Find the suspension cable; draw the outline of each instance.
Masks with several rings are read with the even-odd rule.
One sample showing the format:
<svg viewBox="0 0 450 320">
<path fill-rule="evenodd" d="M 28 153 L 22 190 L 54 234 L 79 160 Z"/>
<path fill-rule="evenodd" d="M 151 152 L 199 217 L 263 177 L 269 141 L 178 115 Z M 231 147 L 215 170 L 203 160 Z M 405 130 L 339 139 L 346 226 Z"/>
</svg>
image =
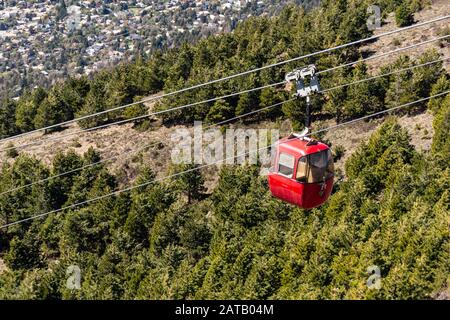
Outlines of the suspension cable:
<svg viewBox="0 0 450 320">
<path fill-rule="evenodd" d="M 144 187 L 153 183 L 176 177 L 184 174 L 210 166 L 226 162 L 228 160 L 234 159 L 238 157 L 246 156 L 248 154 L 271 148 L 271 146 L 267 146 L 255 150 L 238 155 L 229 157 L 210 164 L 206 164 L 196 167 L 177 173 L 149 181 L 122 189 L 100 196 L 77 203 L 43 213 L 26 218 L 0 226 L 0 229 L 19 224 L 39 218 L 41 218 L 49 215 L 78 207 L 82 205 L 88 204 L 113 196 L 139 188 Z M 450 90 L 447 91 L 401 105 L 365 116 L 345 122 L 313 132 L 307 135 L 311 135 L 327 131 L 373 117 L 409 106 L 414 104 L 432 99 L 450 93 Z M 284 143 L 288 141 L 289 140 L 285 140 Z"/>
<path fill-rule="evenodd" d="M 245 90 L 238 92 L 216 97 L 201 101 L 183 105 L 172 108 L 151 113 L 135 117 L 129 119 L 125 119 L 97 126 L 92 127 L 87 129 L 83 129 L 68 133 L 60 136 L 52 137 L 46 139 L 43 141 L 53 141 L 62 139 L 66 137 L 78 134 L 92 131 L 105 128 L 114 125 L 118 125 L 148 118 L 157 115 L 165 113 L 169 111 L 174 111 L 212 102 L 222 99 L 230 98 L 231 97 L 260 90 L 271 87 L 274 87 L 285 83 L 285 81 L 280 82 L 262 86 L 255 88 Z M 0 149 L 0 153 L 6 151 L 13 149 L 22 149 L 35 144 L 39 143 L 40 141 L 31 142 L 16 146 L 12 146 Z"/>
<path fill-rule="evenodd" d="M 0 196 L 38 184 L 82 170 L 91 167 L 99 165 L 106 162 L 145 150 L 161 143 L 162 142 L 155 142 L 136 149 L 131 149 L 120 154 L 105 158 L 93 163 L 79 167 L 33 182 L 1 192 L 0 191 Z M 362 79 L 348 83 L 325 89 L 320 91 L 320 93 L 325 93 L 330 91 L 357 84 L 377 79 L 383 77 L 407 71 L 417 68 L 426 66 L 450 59 L 450 58 L 441 58 L 428 62 L 396 70 L 390 72 L 367 78 Z M 270 109 L 285 103 L 285 101 L 262 108 L 228 119 L 210 125 L 204 128 L 204 130 L 217 126 L 263 111 Z M 287 101 L 292 101 L 292 99 Z"/>
<path fill-rule="evenodd" d="M 326 53 L 358 44 L 366 42 L 397 33 L 409 30 L 426 25 L 448 19 L 450 15 L 446 15 L 405 27 L 382 33 L 333 47 L 281 61 L 228 76 L 202 83 L 164 94 L 150 97 L 131 103 L 76 118 L 26 132 L 5 138 L 0 140 L 2 142 L 34 133 L 73 123 L 93 117 L 122 109 L 138 104 L 163 98 L 175 95 L 184 92 L 199 88 L 216 83 L 232 79 L 238 77 L 256 72 L 277 66 L 283 65 L 288 63 Z"/>
<path fill-rule="evenodd" d="M 378 54 L 362 59 L 351 62 L 334 67 L 321 71 L 317 72 L 317 74 L 321 74 L 325 73 L 339 69 L 355 65 L 356 64 L 370 60 L 376 59 L 381 57 L 389 55 L 394 54 L 420 46 L 431 43 L 432 42 L 442 40 L 450 37 L 450 35 L 446 35 L 444 36 L 437 37 L 422 42 L 404 47 L 399 48 L 394 50 Z"/>
<path fill-rule="evenodd" d="M 132 149 L 116 155 L 79 167 L 42 179 L 20 186 L 0 192 L 0 196 L 36 185 L 51 180 L 92 167 L 96 166 L 114 159 L 120 158 L 124 156 L 140 152 L 152 147 L 160 144 L 162 142 L 155 142 L 138 148 L 136 149 Z M 295 100 L 295 97 L 286 101 L 281 102 L 277 103 L 245 113 L 245 114 L 240 115 L 206 126 L 203 130 L 209 129 L 213 127 L 219 126 L 233 121 L 239 119 L 279 106 L 287 102 Z"/>
<path fill-rule="evenodd" d="M 338 89 L 352 85 L 361 83 L 373 80 L 395 74 L 403 72 L 430 65 L 440 62 L 445 61 L 450 59 L 450 58 L 446 57 L 448 58 L 443 58 L 420 64 L 407 67 L 389 72 L 366 78 L 358 80 L 348 83 L 328 88 L 320 91 L 320 93 L 325 93 L 334 90 Z"/>
<path fill-rule="evenodd" d="M 93 127 L 87 129 L 83 129 L 68 133 L 60 136 L 47 138 L 43 141 L 53 141 L 63 139 L 63 138 L 81 133 L 88 132 L 108 127 L 114 125 L 118 125 L 139 120 L 153 116 L 194 106 L 215 101 L 221 99 L 223 99 L 242 94 L 264 89 L 270 87 L 281 85 L 286 83 L 286 81 L 275 83 L 264 86 L 222 96 L 209 99 L 203 101 L 197 102 L 162 110 L 144 115 L 135 117 L 129 119 L 125 119 Z M 405 47 L 400 48 L 376 55 L 372 56 L 348 63 L 317 72 L 317 74 L 321 74 L 357 64 L 363 62 L 403 51 L 436 41 L 450 37 L 450 35 L 445 35 Z M 11 146 L 0 149 L 0 152 L 3 152 L 14 149 L 22 149 L 40 142 L 34 141 L 17 146 Z M 0 143 L 5 141 L 0 139 Z"/>
</svg>

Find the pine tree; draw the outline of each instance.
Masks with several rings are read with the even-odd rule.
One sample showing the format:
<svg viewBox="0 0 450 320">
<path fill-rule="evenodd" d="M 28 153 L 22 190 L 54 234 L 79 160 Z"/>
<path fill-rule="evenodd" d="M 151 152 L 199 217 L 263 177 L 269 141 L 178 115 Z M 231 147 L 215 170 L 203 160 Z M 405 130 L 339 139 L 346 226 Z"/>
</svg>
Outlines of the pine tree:
<svg viewBox="0 0 450 320">
<path fill-rule="evenodd" d="M 206 117 L 206 121 L 213 124 L 224 120 L 228 119 L 232 113 L 230 105 L 225 101 L 225 100 L 221 99 L 215 102 L 209 110 L 209 111 Z"/>
<path fill-rule="evenodd" d="M 36 128 L 41 128 L 53 125 L 69 120 L 73 118 L 73 111 L 71 107 L 62 99 L 61 93 L 58 88 L 54 87 L 49 93 L 48 95 L 42 102 L 37 110 L 36 115 L 34 122 Z M 46 130 L 46 133 L 52 132 L 59 129 L 58 127 L 54 127 Z"/>
<path fill-rule="evenodd" d="M 90 85 L 90 89 L 84 101 L 84 104 L 81 108 L 76 114 L 77 118 L 104 111 L 106 108 L 106 92 L 105 88 L 106 84 L 106 79 L 107 75 L 103 73 L 99 75 L 92 81 Z M 90 117 L 79 121 L 80 126 L 83 128 L 87 128 L 99 125 L 103 123 L 106 117 L 105 115 L 101 115 L 94 117 Z"/>
<path fill-rule="evenodd" d="M 8 137 L 14 135 L 18 133 L 18 129 L 15 124 L 15 119 L 16 105 L 15 101 L 9 99 L 5 99 L 7 100 L 2 101 L 0 107 L 0 138 Z"/>
<path fill-rule="evenodd" d="M 190 204 L 194 200 L 198 200 L 202 198 L 203 193 L 205 190 L 204 184 L 204 180 L 201 174 L 197 169 L 199 165 L 189 164 L 183 164 L 179 165 L 174 165 L 171 169 L 171 174 L 179 174 L 173 180 L 175 188 L 181 192 L 186 195 L 188 204 Z"/>
<path fill-rule="evenodd" d="M 399 27 L 403 27 L 408 26 L 414 23 L 414 20 L 413 13 L 410 7 L 408 2 L 405 1 L 400 4 L 397 8 L 395 12 L 395 16 L 397 25 Z"/>
<path fill-rule="evenodd" d="M 60 0 L 59 3 L 58 7 L 57 5 L 57 10 L 56 17 L 58 21 L 63 19 L 67 14 L 67 7 L 65 1 L 66 0 Z"/>
<path fill-rule="evenodd" d="M 25 132 L 30 131 L 34 129 L 34 118 L 36 117 L 38 105 L 35 105 L 31 99 L 21 98 L 18 103 L 15 116 L 16 118 L 15 124 L 20 131 Z"/>
</svg>

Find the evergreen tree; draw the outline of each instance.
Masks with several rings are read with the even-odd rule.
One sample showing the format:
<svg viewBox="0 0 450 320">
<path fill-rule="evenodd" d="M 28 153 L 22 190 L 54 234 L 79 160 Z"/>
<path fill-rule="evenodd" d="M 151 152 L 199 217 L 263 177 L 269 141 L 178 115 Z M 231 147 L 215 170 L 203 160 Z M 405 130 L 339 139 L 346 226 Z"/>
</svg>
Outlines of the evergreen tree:
<svg viewBox="0 0 450 320">
<path fill-rule="evenodd" d="M 215 102 L 209 110 L 209 111 L 206 117 L 206 121 L 213 124 L 230 118 L 230 116 L 232 113 L 230 105 L 225 101 L 225 100 L 221 99 Z"/>
<path fill-rule="evenodd" d="M 18 102 L 15 116 L 16 118 L 15 124 L 20 131 L 25 132 L 30 131 L 34 129 L 34 118 L 36 117 L 38 105 L 35 105 L 32 100 L 22 97 Z"/>
<path fill-rule="evenodd" d="M 84 104 L 78 112 L 76 113 L 76 117 L 84 117 L 95 113 L 104 111 L 106 108 L 106 92 L 105 88 L 106 84 L 106 74 L 101 74 L 94 78 L 90 85 L 90 89 L 84 101 Z M 79 121 L 80 127 L 87 128 L 99 125 L 103 123 L 106 116 L 104 115 L 100 115 L 95 117 L 90 117 Z"/>
<path fill-rule="evenodd" d="M 408 26 L 414 23 L 414 20 L 413 13 L 410 7 L 408 2 L 405 1 L 400 4 L 397 8 L 395 12 L 395 16 L 396 22 L 398 27 L 403 27 Z"/>
<path fill-rule="evenodd" d="M 37 110 L 36 115 L 34 122 L 36 128 L 41 128 L 53 125 L 69 120 L 73 118 L 73 111 L 71 107 L 64 101 L 61 93 L 59 89 L 55 87 L 51 90 L 46 98 L 42 102 Z M 58 127 L 54 127 L 56 128 L 47 129 L 46 132 L 47 133 L 54 131 L 58 129 Z"/>
<path fill-rule="evenodd" d="M 202 198 L 202 195 L 205 190 L 204 184 L 204 180 L 201 174 L 198 169 L 198 165 L 190 164 L 183 164 L 179 165 L 174 165 L 171 170 L 171 175 L 177 175 L 174 179 L 174 187 L 185 195 L 189 204 L 194 200 L 198 200 Z"/>
<path fill-rule="evenodd" d="M 16 102 L 10 99 L 7 99 L 1 102 L 0 109 L 0 138 L 5 138 L 14 135 L 18 133 L 18 129 L 15 124 Z"/>
</svg>

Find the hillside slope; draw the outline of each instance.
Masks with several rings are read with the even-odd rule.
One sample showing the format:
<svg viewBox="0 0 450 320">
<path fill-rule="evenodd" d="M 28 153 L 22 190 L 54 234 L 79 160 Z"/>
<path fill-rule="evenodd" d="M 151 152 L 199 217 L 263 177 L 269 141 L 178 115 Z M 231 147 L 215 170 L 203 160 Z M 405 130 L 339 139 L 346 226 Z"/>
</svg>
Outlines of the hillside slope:
<svg viewBox="0 0 450 320">
<path fill-rule="evenodd" d="M 82 155 L 90 146 L 99 151 L 103 158 L 108 158 L 118 156 L 117 160 L 109 162 L 108 166 L 123 177 L 122 182 L 126 183 L 136 178 L 138 162 L 129 161 L 134 157 L 119 156 L 129 151 L 139 149 L 146 145 L 162 142 L 157 148 L 153 147 L 143 153 L 143 161 L 150 164 L 158 173 L 163 173 L 169 158 L 172 147 L 170 137 L 174 131 L 186 127 L 181 125 L 168 127 L 160 125 L 160 121 L 152 124 L 152 129 L 142 132 L 132 129 L 133 124 L 126 124 L 60 138 L 58 138 L 80 130 L 77 124 L 71 125 L 65 131 L 48 134 L 43 136 L 39 133 L 14 140 L 14 145 L 28 144 L 32 142 L 39 141 L 36 145 L 25 148 L 25 152 L 35 156 L 46 163 L 50 163 L 57 152 L 72 149 Z M 412 44 L 441 35 L 446 25 L 446 21 L 441 21 L 433 25 L 382 38 L 370 44 L 361 47 L 360 52 L 369 52 L 374 55 Z M 335 145 L 342 145 L 346 151 L 343 160 L 348 158 L 360 142 L 369 136 L 377 127 L 377 122 L 371 123 L 359 123 L 327 134 L 326 138 Z M 430 138 L 432 134 L 432 116 L 425 114 L 403 116 L 399 122 L 406 128 L 413 138 L 412 143 L 420 150 L 428 150 L 430 146 Z M 450 13 L 450 8 L 446 0 L 435 0 L 430 6 L 414 15 L 417 22 L 425 21 L 434 17 Z M 424 53 L 426 49 L 434 48 L 445 57 L 450 56 L 450 48 L 437 43 L 431 43 L 405 53 L 413 59 Z M 395 59 L 395 54 L 393 56 L 370 60 L 366 63 L 373 74 L 383 65 Z M 374 32 L 376 34 L 395 29 L 395 23 L 392 12 L 382 27 Z M 335 125 L 334 121 L 319 121 L 312 126 L 322 126 Z M 263 121 L 258 127 L 269 128 L 274 125 Z M 12 162 L 3 152 L 0 158 L 2 162 Z M 450 63 L 448 59 L 443 65 L 448 70 Z M 0 148 L 6 148 L 8 143 L 0 143 Z M 147 104 L 148 109 L 153 110 L 153 104 Z M 238 126 L 245 128 L 245 123 Z M 399 40 L 398 45 L 392 44 Z M 337 167 L 342 166 L 342 161 Z"/>
</svg>

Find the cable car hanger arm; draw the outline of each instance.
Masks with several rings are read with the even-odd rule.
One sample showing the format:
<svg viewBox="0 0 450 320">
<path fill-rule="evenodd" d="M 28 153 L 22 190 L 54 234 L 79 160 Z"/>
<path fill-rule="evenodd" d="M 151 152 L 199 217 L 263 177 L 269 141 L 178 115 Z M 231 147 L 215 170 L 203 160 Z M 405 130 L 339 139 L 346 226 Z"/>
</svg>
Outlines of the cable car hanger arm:
<svg viewBox="0 0 450 320">
<path fill-rule="evenodd" d="M 306 97 L 306 107 L 305 126 L 306 132 L 299 135 L 304 137 L 308 132 L 311 125 L 311 102 L 310 95 L 314 92 L 320 92 L 320 87 L 319 82 L 316 71 L 316 66 L 312 64 L 303 68 L 293 70 L 293 71 L 286 74 L 285 77 L 286 82 L 295 81 L 296 87 L 296 92 L 293 96 L 300 97 Z"/>
</svg>

